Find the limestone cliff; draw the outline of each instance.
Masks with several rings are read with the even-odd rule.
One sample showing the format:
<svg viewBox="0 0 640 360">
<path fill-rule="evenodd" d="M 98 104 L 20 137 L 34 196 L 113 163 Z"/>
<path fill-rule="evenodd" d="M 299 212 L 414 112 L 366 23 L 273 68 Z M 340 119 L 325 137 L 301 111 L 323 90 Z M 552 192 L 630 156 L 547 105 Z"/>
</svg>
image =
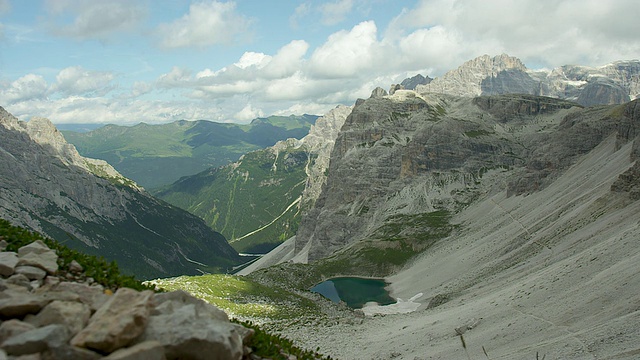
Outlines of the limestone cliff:
<svg viewBox="0 0 640 360">
<path fill-rule="evenodd" d="M 470 96 L 508 94 L 526 94 L 546 96 L 574 101 L 584 106 L 604 104 L 621 104 L 637 98 L 640 94 L 640 60 L 619 61 L 599 67 L 592 67 L 572 65 L 564 65 L 549 71 L 528 69 L 518 58 L 503 54 L 493 57 L 484 55 L 469 61 L 426 84 L 416 86 L 416 91 L 464 96 Z"/>
<path fill-rule="evenodd" d="M 0 108 L 0 204 L 0 216 L 18 226 L 22 226 L 47 235 L 74 248 L 118 262 L 126 272 L 145 278 L 197 272 L 196 268 L 211 269 L 227 266 L 236 260 L 237 255 L 220 235 L 212 231 L 196 217 L 152 198 L 129 180 L 123 177 L 105 163 L 82 158 L 47 119 L 34 119 L 29 122 L 22 122 Z"/>
<path fill-rule="evenodd" d="M 640 118 L 635 110 L 638 101 L 616 107 L 583 108 L 576 103 L 545 97 L 526 95 L 510 95 L 468 98 L 400 90 L 393 95 L 374 97 L 359 103 L 346 120 L 333 148 L 326 184 L 314 207 L 303 218 L 295 240 L 295 255 L 300 262 L 311 261 L 337 254 L 358 251 L 362 246 L 387 248 L 395 246 L 391 236 L 380 231 L 395 226 L 399 234 L 426 230 L 416 228 L 415 217 L 424 214 L 448 214 L 455 213 L 487 194 L 507 189 L 510 195 L 536 192 L 552 183 L 564 170 L 611 135 L 616 136 L 619 145 L 636 140 L 640 126 Z M 422 247 L 415 236 L 405 236 L 402 244 L 418 252 Z"/>
</svg>

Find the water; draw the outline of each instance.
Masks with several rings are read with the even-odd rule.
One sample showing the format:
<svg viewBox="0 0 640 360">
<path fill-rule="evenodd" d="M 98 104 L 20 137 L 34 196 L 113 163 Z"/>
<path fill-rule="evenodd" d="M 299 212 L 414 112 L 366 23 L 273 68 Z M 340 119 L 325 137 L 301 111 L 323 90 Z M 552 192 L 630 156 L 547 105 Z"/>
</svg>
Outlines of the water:
<svg viewBox="0 0 640 360">
<path fill-rule="evenodd" d="M 385 288 L 388 284 L 383 279 L 373 279 L 353 277 L 341 277 L 327 280 L 314 286 L 310 291 L 318 293 L 336 303 L 343 301 L 351 308 L 362 308 L 368 302 L 376 302 L 382 305 L 392 304 L 396 302 L 389 294 Z"/>
</svg>

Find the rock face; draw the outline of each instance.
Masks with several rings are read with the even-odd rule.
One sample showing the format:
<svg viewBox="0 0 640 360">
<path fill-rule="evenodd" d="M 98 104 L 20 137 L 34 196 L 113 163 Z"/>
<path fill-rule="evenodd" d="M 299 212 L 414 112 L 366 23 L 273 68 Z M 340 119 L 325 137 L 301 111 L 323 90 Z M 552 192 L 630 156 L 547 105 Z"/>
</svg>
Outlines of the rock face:
<svg viewBox="0 0 640 360">
<path fill-rule="evenodd" d="M 570 65 L 561 66 L 550 71 L 535 71 L 529 69 L 517 58 L 503 54 L 493 57 L 484 55 L 465 63 L 456 69 L 448 72 L 443 76 L 425 84 L 416 86 L 416 91 L 463 96 L 471 96 L 509 94 L 526 94 L 546 96 L 574 101 L 584 106 L 607 104 L 621 104 L 637 98 L 640 94 L 640 60 L 621 61 L 595 68 Z"/>
<path fill-rule="evenodd" d="M 252 330 L 230 323 L 225 313 L 215 307 L 184 292 L 176 292 L 155 294 L 149 290 L 140 292 L 126 288 L 119 288 L 114 295 L 105 295 L 104 289 L 99 285 L 64 282 L 54 277 L 57 272 L 57 268 L 51 270 L 48 277 L 23 286 L 11 284 L 7 281 L 14 273 L 3 273 L 0 284 L 4 289 L 0 296 L 0 355 L 5 354 L 11 357 L 28 356 L 39 358 L 67 360 L 72 359 L 240 359 L 247 354 L 245 345 L 253 334 Z M 21 259 L 33 253 L 33 246 L 29 245 L 20 249 L 19 253 L 2 252 L 1 260 L 13 257 Z M 46 253 L 41 243 L 34 246 Z M 84 296 L 89 293 L 100 294 L 100 296 Z"/>
<path fill-rule="evenodd" d="M 557 99 L 527 95 L 509 95 L 473 98 L 452 97 L 404 90 L 399 90 L 393 95 L 369 99 L 356 106 L 345 122 L 333 149 L 326 184 L 314 207 L 305 214 L 295 239 L 295 254 L 302 262 L 321 259 L 359 244 L 370 244 L 385 224 L 408 228 L 417 226 L 407 220 L 423 214 L 438 212 L 455 213 L 480 197 L 506 188 L 509 195 L 532 193 L 544 188 L 581 156 L 594 148 L 610 136 L 616 136 L 619 145 L 634 141 L 640 132 L 640 118 L 636 110 L 638 101 L 615 107 L 582 108 L 574 103 Z M 384 241 L 375 246 L 390 246 L 391 241 Z M 618 189 L 629 188 L 622 183 Z"/>
<path fill-rule="evenodd" d="M 226 267 L 238 260 L 237 255 L 221 235 L 212 231 L 198 218 L 155 199 L 118 173 L 105 163 L 81 157 L 72 145 L 66 143 L 60 132 L 46 119 L 34 119 L 26 123 L 18 120 L 0 107 L 0 216 L 14 224 L 39 232 L 86 253 L 103 256 L 109 260 L 116 260 L 124 271 L 145 278 L 184 274 L 196 274 L 199 267 Z"/>
</svg>

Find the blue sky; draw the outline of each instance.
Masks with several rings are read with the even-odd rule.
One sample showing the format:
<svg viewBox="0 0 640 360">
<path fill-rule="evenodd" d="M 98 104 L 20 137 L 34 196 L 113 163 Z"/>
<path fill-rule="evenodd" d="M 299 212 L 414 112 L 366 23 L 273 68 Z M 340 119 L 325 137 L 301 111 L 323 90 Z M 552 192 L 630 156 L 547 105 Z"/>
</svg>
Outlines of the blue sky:
<svg viewBox="0 0 640 360">
<path fill-rule="evenodd" d="M 339 104 L 352 104 L 358 97 L 367 97 L 376 86 L 386 87 L 416 73 L 436 77 L 482 54 L 496 55 L 503 53 L 518 57 L 530 68 L 551 68 L 567 64 L 598 66 L 614 61 L 640 58 L 640 8 L 635 0 L 381 0 L 279 1 L 95 0 L 0 0 L 0 105 L 21 119 L 27 120 L 34 116 L 47 117 L 55 123 L 160 123 L 182 119 L 203 119 L 243 123 L 259 116 L 311 113 L 320 115 Z"/>
</svg>

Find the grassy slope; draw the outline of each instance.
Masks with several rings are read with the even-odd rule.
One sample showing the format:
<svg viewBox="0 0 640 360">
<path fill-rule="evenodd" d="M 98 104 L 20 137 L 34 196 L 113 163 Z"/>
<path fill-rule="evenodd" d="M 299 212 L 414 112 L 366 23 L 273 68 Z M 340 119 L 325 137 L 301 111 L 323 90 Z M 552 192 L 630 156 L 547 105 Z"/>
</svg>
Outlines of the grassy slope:
<svg viewBox="0 0 640 360">
<path fill-rule="evenodd" d="M 63 132 L 67 141 L 73 144 L 83 156 L 106 160 L 120 172 L 146 188 L 152 188 L 172 183 L 183 176 L 197 173 L 211 167 L 221 166 L 237 160 L 242 154 L 272 145 L 277 141 L 292 137 L 300 138 L 306 135 L 317 117 L 310 115 L 285 117 L 277 116 L 257 119 L 248 125 L 220 123 L 208 121 L 178 121 L 168 124 L 156 125 L 140 124 L 130 127 L 111 125 L 85 133 L 67 131 Z"/>
<path fill-rule="evenodd" d="M 287 212 L 286 209 L 298 199 L 303 191 L 306 177 L 305 168 L 309 158 L 306 151 L 290 148 L 277 155 L 269 149 L 247 153 L 238 166 L 228 166 L 203 172 L 183 179 L 155 193 L 155 195 L 204 219 L 206 223 L 224 235 L 235 249 L 242 252 L 266 252 L 296 233 L 299 220 L 298 206 L 294 205 Z M 267 227 L 253 235 L 242 237 L 264 226 Z M 269 226 L 275 218 L 279 219 Z"/>
</svg>

